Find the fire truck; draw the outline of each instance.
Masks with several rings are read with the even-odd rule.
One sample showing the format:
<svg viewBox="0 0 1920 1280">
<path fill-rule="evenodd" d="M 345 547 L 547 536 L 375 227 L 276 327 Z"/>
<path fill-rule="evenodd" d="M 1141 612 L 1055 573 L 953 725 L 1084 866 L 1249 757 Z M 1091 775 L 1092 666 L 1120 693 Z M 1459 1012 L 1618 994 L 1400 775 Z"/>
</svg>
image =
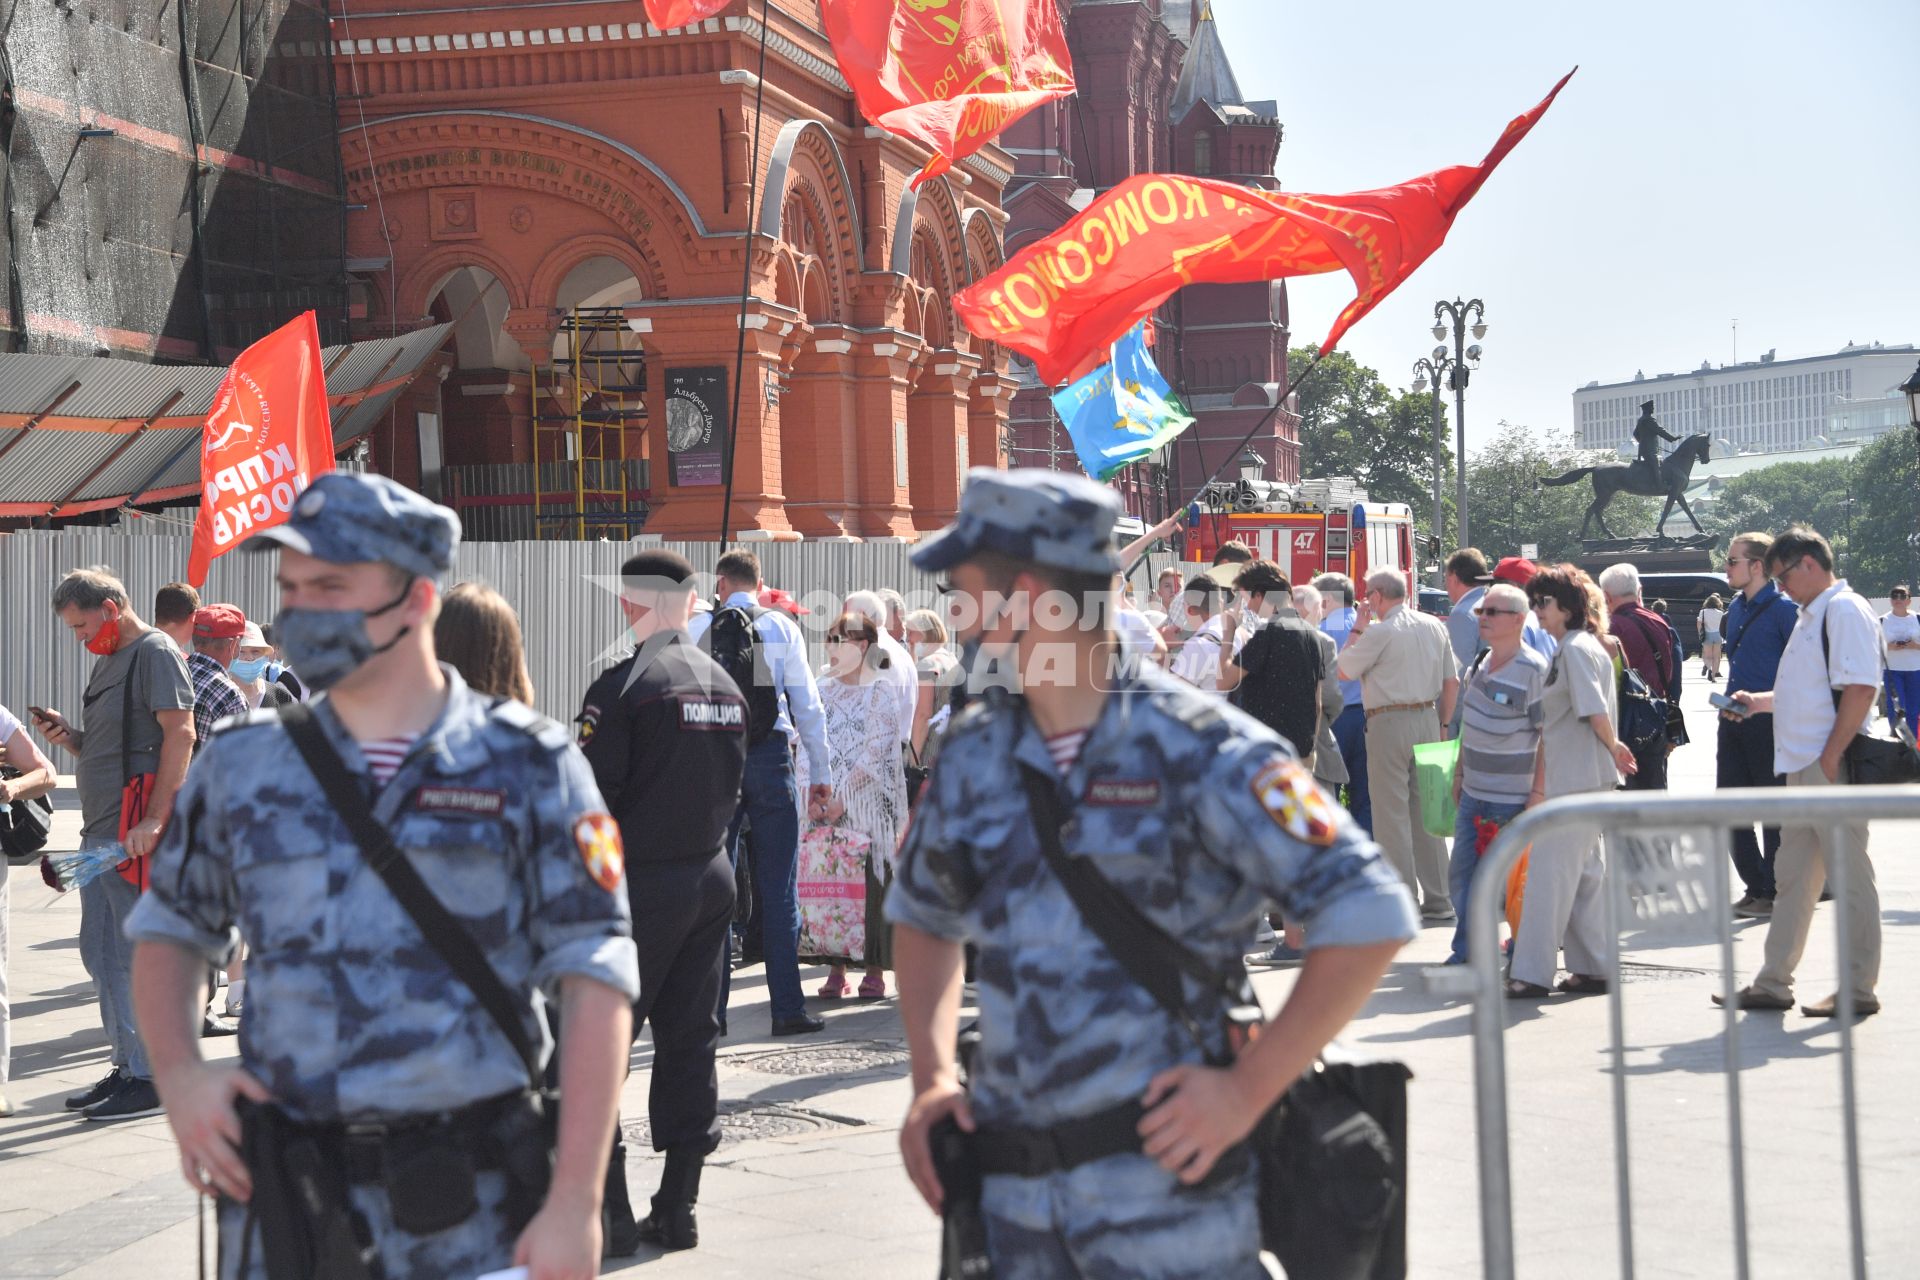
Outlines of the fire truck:
<svg viewBox="0 0 1920 1280">
<path fill-rule="evenodd" d="M 1296 584 L 1308 583 L 1319 573 L 1340 572 L 1359 585 L 1370 572 L 1389 566 L 1402 573 L 1411 599 L 1417 590 L 1415 532 L 1411 510 L 1406 504 L 1369 502 L 1364 488 L 1350 478 L 1306 480 L 1294 485 L 1244 480 L 1212 486 L 1188 511 L 1184 558 L 1207 567 L 1221 544 L 1236 539 L 1246 544 L 1257 558 L 1271 560 Z"/>
</svg>

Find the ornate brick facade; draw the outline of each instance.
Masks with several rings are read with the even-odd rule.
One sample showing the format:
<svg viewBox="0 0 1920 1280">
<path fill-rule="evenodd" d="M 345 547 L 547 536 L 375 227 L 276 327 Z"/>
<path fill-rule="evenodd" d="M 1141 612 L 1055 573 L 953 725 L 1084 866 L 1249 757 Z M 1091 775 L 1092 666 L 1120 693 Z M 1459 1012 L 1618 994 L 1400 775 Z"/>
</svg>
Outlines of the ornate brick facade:
<svg viewBox="0 0 1920 1280">
<path fill-rule="evenodd" d="M 1206 0 L 1099 0 L 1069 6 L 1068 31 L 1082 95 L 1034 112 L 1009 128 L 1001 140 L 1018 167 L 1004 198 L 1010 254 L 1065 224 L 1097 192 L 1140 172 L 1203 174 L 1256 186 L 1275 187 L 1274 167 L 1282 135 L 1275 103 L 1243 100 Z M 1268 411 L 1287 380 L 1288 306 L 1284 282 L 1228 286 L 1191 286 L 1177 295 L 1156 316 L 1156 360 L 1198 421 L 1166 454 L 1166 466 L 1137 465 L 1115 478 L 1134 511 L 1151 519 L 1192 491 L 1224 461 L 1228 476 L 1241 474 L 1228 452 Z M 1078 470 L 1068 439 L 1030 365 L 1016 360 L 1011 450 L 1014 463 Z M 1299 479 L 1297 417 L 1283 409 L 1252 443 L 1270 479 Z"/>
<path fill-rule="evenodd" d="M 376 465 L 401 479 L 420 481 L 419 414 L 438 414 L 450 489 L 477 467 L 559 460 L 562 432 L 535 427 L 531 378 L 547 378 L 541 412 L 557 416 L 571 396 L 595 405 L 597 388 L 568 369 L 538 375 L 566 350 L 558 327 L 575 306 L 618 308 L 616 367 L 646 410 L 644 425 L 626 435 L 626 455 L 647 460 L 648 534 L 709 538 L 719 535 L 718 467 L 669 467 L 668 397 L 676 376 L 724 369 L 723 390 L 711 398 L 730 416 L 738 403 L 732 528 L 814 535 L 909 536 L 949 521 L 966 465 L 1005 465 L 1005 425 L 1013 388 L 1003 355 L 955 322 L 951 298 L 1003 260 L 1000 191 L 1013 173 L 1009 155 L 992 146 L 915 193 L 906 187 L 924 154 L 863 124 L 834 64 L 812 0 L 774 0 L 759 153 L 752 153 L 760 5 L 735 4 L 721 18 L 663 33 L 640 21 L 610 24 L 607 6 L 397 0 L 334 27 L 358 330 L 369 335 L 434 318 L 456 322 L 444 383 L 430 382 L 375 436 Z M 743 272 L 751 278 L 743 378 L 733 390 L 736 344 L 741 342 Z M 752 228 L 749 219 L 749 170 L 759 183 Z M 521 497 L 449 492 L 458 501 Z M 639 4 L 619 8 L 621 18 L 644 18 Z"/>
</svg>

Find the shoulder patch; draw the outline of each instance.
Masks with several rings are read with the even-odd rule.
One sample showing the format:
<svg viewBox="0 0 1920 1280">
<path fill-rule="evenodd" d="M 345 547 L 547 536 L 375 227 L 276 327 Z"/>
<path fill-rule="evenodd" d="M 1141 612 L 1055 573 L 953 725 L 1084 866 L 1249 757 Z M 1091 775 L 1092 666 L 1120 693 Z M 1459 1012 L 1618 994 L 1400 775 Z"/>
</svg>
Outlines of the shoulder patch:
<svg viewBox="0 0 1920 1280">
<path fill-rule="evenodd" d="M 617 822 L 605 811 L 585 814 L 574 823 L 573 835 L 583 863 L 592 879 L 609 893 L 619 889 L 624 873 L 624 846 Z"/>
<path fill-rule="evenodd" d="M 1337 819 L 1331 803 L 1298 760 L 1277 758 L 1256 772 L 1250 784 L 1251 790 L 1270 818 L 1290 836 L 1303 842 L 1322 847 L 1331 846 L 1337 829 Z"/>
</svg>

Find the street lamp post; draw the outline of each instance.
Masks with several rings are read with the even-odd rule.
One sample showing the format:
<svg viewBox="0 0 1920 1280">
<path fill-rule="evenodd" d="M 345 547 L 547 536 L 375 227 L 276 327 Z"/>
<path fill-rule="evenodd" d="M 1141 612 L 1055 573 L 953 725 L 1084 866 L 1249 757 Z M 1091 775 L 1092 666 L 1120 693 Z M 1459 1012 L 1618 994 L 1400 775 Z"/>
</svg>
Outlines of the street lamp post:
<svg viewBox="0 0 1920 1280">
<path fill-rule="evenodd" d="M 1467 496 L 1464 398 L 1470 372 L 1469 365 L 1477 366 L 1482 352 L 1477 340 L 1485 338 L 1484 305 L 1479 299 L 1463 302 L 1457 297 L 1453 302 L 1440 301 L 1435 304 L 1433 334 L 1435 339 L 1444 343 L 1450 331 L 1453 339 L 1453 366 L 1449 375 L 1449 383 L 1456 396 L 1456 488 L 1458 540 L 1461 547 L 1471 546 Z M 1469 331 L 1476 342 L 1468 347 L 1466 340 Z"/>
<path fill-rule="evenodd" d="M 1433 501 L 1432 534 L 1438 551 L 1443 542 L 1444 480 L 1443 466 L 1442 377 L 1454 367 L 1445 345 L 1434 347 L 1430 357 L 1418 359 L 1413 366 L 1415 377 L 1412 389 L 1417 393 L 1427 389 L 1431 385 L 1431 429 L 1432 433 Z"/>
</svg>

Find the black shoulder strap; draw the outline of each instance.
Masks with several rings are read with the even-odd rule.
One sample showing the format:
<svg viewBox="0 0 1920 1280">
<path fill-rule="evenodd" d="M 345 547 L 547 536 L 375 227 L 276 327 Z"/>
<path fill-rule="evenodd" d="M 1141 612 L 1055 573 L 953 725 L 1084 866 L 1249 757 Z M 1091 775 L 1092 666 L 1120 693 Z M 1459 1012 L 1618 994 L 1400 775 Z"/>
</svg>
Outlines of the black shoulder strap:
<svg viewBox="0 0 1920 1280">
<path fill-rule="evenodd" d="M 1185 997 L 1180 978 L 1183 973 L 1234 1002 L 1251 1002 L 1251 989 L 1243 967 L 1237 974 L 1218 972 L 1149 919 L 1086 859 L 1067 855 L 1060 836 L 1066 819 L 1053 780 L 1025 763 L 1020 768 L 1040 849 L 1086 924 L 1128 975 L 1179 1021 L 1204 1052 L 1211 1053 L 1210 1046 Z"/>
<path fill-rule="evenodd" d="M 327 739 L 310 706 L 297 702 L 280 706 L 276 713 L 337 814 L 342 818 L 367 861 L 433 949 L 487 1011 L 525 1065 L 533 1088 L 539 1089 L 542 1078 L 539 1051 L 523 1024 L 521 1002 L 515 998 L 469 933 L 433 894 L 418 872 L 375 817 L 363 791 Z"/>
</svg>

